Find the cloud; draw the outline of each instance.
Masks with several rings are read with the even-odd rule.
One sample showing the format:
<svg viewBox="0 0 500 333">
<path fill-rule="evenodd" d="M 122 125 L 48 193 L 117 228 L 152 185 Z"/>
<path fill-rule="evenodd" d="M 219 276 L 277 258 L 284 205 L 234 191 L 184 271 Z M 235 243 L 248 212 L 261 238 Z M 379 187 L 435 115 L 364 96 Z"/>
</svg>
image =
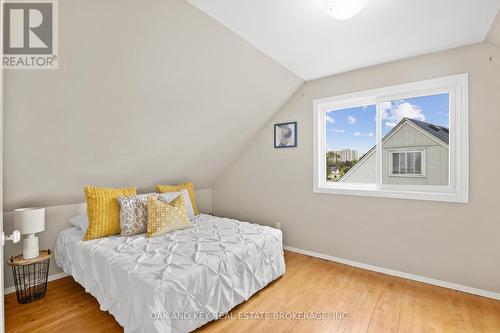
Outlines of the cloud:
<svg viewBox="0 0 500 333">
<path fill-rule="evenodd" d="M 390 102 L 385 102 L 381 104 L 382 110 L 382 118 L 385 122 L 385 126 L 389 127 L 393 127 L 397 125 L 403 118 L 416 119 L 416 120 L 425 121 L 426 119 L 425 115 L 422 113 L 422 109 L 418 106 L 412 104 L 403 100 L 398 101 Z"/>
<path fill-rule="evenodd" d="M 369 137 L 373 137 L 374 135 L 374 133 L 372 132 L 362 133 L 358 131 L 357 131 L 353 133 L 353 136 L 358 136 Z"/>
<path fill-rule="evenodd" d="M 354 125 L 356 122 L 356 118 L 352 116 L 348 116 L 347 120 L 349 124 Z"/>
<path fill-rule="evenodd" d="M 336 128 L 332 130 L 336 133 L 345 133 L 345 130 L 343 129 L 338 129 Z"/>
<path fill-rule="evenodd" d="M 326 114 L 326 122 L 331 124 L 335 123 L 335 121 L 333 117 L 332 117 L 328 114 Z"/>
</svg>

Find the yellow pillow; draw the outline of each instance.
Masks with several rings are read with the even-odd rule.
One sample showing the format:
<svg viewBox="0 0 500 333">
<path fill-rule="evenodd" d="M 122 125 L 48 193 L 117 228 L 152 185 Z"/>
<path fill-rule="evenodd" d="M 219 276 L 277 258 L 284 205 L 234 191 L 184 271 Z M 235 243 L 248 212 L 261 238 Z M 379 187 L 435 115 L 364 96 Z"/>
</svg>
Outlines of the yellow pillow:
<svg viewBox="0 0 500 333">
<path fill-rule="evenodd" d="M 153 196 L 148 196 L 147 205 L 148 220 L 147 225 L 147 236 L 152 237 L 167 233 L 176 230 L 188 228 L 192 227 L 186 211 L 182 195 L 179 195 L 169 203 L 162 202 Z"/>
<path fill-rule="evenodd" d="M 136 194 L 136 188 L 132 187 L 119 189 L 106 188 L 90 187 L 83 187 L 86 195 L 88 220 L 88 227 L 83 240 L 90 240 L 100 238 L 111 235 L 120 233 L 120 209 L 116 198 L 122 196 L 131 196 Z"/>
<path fill-rule="evenodd" d="M 194 186 L 192 182 L 188 182 L 180 185 L 156 185 L 156 188 L 157 192 L 161 193 L 172 192 L 181 191 L 179 190 L 185 189 L 188 191 L 189 195 L 193 208 L 194 214 L 199 216 L 199 212 L 196 203 L 195 193 Z"/>
</svg>

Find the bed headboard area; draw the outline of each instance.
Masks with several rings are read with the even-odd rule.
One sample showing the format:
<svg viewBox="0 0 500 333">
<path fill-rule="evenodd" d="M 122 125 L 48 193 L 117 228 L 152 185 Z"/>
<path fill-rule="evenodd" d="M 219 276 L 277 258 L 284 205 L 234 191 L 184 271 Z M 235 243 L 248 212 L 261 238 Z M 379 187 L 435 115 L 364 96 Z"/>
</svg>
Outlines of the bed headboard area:
<svg viewBox="0 0 500 333">
<path fill-rule="evenodd" d="M 56 238 L 60 231 L 71 226 L 68 220 L 74 216 L 86 212 L 86 203 L 80 203 L 60 206 L 45 207 L 45 231 L 38 235 L 40 249 L 53 249 Z M 212 213 L 212 189 L 196 190 L 196 199 L 197 205 L 201 213 Z M 22 253 L 22 239 L 20 243 L 14 244 L 11 242 L 6 242 L 4 249 L 4 261 L 8 260 L 11 256 L 15 256 Z M 7 236 L 13 232 L 13 212 L 4 212 L 4 231 Z M 5 285 L 6 293 L 14 291 L 13 289 L 14 283 L 11 269 L 6 264 L 5 269 Z M 53 260 L 51 260 L 49 274 L 49 279 L 53 279 L 65 274 L 58 268 Z"/>
</svg>

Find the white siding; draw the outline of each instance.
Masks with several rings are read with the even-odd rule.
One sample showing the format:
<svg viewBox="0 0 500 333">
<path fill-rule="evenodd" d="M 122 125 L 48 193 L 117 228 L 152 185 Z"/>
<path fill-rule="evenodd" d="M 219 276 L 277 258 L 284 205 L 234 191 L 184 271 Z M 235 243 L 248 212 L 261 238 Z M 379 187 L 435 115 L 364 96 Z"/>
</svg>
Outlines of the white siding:
<svg viewBox="0 0 500 333">
<path fill-rule="evenodd" d="M 375 183 L 376 179 L 376 170 L 375 172 L 376 164 L 376 156 L 374 152 L 364 160 L 359 161 L 351 170 L 351 173 L 347 173 L 339 182 L 354 183 Z"/>
<path fill-rule="evenodd" d="M 428 135 L 424 134 L 419 130 L 410 125 L 405 123 L 389 138 L 383 143 L 383 165 L 382 180 L 384 184 L 424 185 L 448 185 L 449 157 L 448 149 L 440 143 Z M 414 150 L 425 150 L 425 177 L 414 176 L 391 175 L 391 151 L 397 151 Z"/>
</svg>

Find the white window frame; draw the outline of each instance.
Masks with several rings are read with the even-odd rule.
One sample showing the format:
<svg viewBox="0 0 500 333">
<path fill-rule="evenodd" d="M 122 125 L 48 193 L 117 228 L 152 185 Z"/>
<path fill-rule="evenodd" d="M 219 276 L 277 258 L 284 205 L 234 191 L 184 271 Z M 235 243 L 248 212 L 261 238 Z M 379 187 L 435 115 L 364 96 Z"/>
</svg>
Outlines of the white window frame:
<svg viewBox="0 0 500 333">
<path fill-rule="evenodd" d="M 425 178 L 426 176 L 426 158 L 425 160 L 426 151 L 423 147 L 422 149 L 392 149 L 388 152 L 390 152 L 390 159 L 389 164 L 390 162 L 389 175 L 391 177 L 406 177 Z M 396 173 L 396 175 L 393 171 L 393 163 L 392 157 L 393 159 L 393 154 L 399 154 L 401 153 L 421 153 L 421 162 L 420 160 L 421 168 L 421 173 L 404 173 L 406 174 Z"/>
<path fill-rule="evenodd" d="M 313 192 L 318 193 L 365 196 L 389 198 L 424 200 L 465 203 L 469 202 L 469 122 L 468 89 L 468 73 L 391 86 L 337 96 L 317 99 L 313 100 Z M 419 185 L 404 185 L 382 184 L 382 171 L 380 166 L 383 157 L 382 152 L 381 136 L 382 124 L 380 104 L 387 101 L 432 95 L 448 93 L 450 102 L 449 171 L 449 186 Z M 339 183 L 326 181 L 326 112 L 345 108 L 376 104 L 376 180 L 375 184 Z"/>
</svg>

